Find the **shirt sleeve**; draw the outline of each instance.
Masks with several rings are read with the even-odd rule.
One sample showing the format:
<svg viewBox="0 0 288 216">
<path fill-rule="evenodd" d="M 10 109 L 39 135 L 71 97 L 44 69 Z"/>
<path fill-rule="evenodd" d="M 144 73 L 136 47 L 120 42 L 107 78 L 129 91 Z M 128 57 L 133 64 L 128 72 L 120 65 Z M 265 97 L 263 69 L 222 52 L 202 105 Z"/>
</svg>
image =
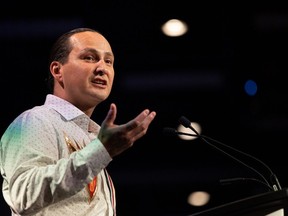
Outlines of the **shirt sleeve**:
<svg viewBox="0 0 288 216">
<path fill-rule="evenodd" d="M 49 120 L 30 113 L 25 113 L 18 118 L 8 127 L 1 140 L 1 170 L 4 177 L 5 191 L 3 193 L 5 200 L 13 206 L 10 207 L 20 214 L 25 213 L 36 212 L 37 210 L 72 196 L 82 190 L 112 159 L 99 139 L 95 139 L 81 150 L 69 154 L 66 148 L 63 147 L 63 142 L 58 130 Z"/>
</svg>

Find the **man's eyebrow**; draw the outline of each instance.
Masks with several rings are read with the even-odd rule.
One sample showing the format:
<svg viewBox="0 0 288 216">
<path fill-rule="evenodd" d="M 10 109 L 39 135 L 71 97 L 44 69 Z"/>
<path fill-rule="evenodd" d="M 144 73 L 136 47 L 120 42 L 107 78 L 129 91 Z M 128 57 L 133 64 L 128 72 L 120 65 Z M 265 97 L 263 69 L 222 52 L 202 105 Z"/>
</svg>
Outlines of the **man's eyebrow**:
<svg viewBox="0 0 288 216">
<path fill-rule="evenodd" d="M 85 52 L 89 52 L 98 53 L 102 53 L 100 51 L 94 48 L 86 48 L 82 51 Z M 108 55 L 114 57 L 114 56 L 113 52 L 108 51 L 103 53 L 106 55 Z"/>
</svg>

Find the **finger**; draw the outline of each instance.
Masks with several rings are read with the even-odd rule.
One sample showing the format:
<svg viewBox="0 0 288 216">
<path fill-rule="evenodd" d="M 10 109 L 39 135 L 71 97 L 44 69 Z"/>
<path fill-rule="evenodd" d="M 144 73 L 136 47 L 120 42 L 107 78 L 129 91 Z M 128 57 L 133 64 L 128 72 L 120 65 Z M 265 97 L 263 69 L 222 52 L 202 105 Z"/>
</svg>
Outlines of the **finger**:
<svg viewBox="0 0 288 216">
<path fill-rule="evenodd" d="M 144 111 L 144 115 L 146 115 L 146 117 L 140 122 L 136 121 L 134 125 L 132 122 L 129 126 L 126 127 L 130 127 L 130 131 L 129 131 L 131 138 L 132 136 L 134 140 L 136 140 L 143 136 L 145 134 L 146 134 L 148 128 L 151 123 L 154 119 L 156 115 L 156 112 L 153 111 L 153 112 L 146 114 Z M 143 117 L 142 115 L 141 119 Z"/>
<path fill-rule="evenodd" d="M 104 125 L 113 125 L 116 118 L 117 112 L 117 108 L 115 104 L 113 102 L 110 106 L 110 108 L 108 112 L 106 117 L 105 118 L 103 122 Z"/>
<path fill-rule="evenodd" d="M 147 109 L 146 109 L 143 111 L 136 117 L 132 120 L 131 120 L 125 124 L 126 131 L 128 132 L 133 130 L 138 127 L 147 116 L 149 114 L 149 110 Z"/>
<path fill-rule="evenodd" d="M 139 121 L 137 122 L 142 122 L 148 115 L 150 113 L 149 109 L 146 109 L 142 111 L 139 115 L 134 118 L 134 120 Z"/>
</svg>

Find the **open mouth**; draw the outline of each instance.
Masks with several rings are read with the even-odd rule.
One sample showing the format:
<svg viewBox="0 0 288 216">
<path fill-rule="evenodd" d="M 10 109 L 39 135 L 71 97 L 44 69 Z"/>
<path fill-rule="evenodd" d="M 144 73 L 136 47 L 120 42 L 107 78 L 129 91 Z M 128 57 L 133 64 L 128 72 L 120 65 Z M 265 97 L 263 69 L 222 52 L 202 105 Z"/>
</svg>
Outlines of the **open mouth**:
<svg viewBox="0 0 288 216">
<path fill-rule="evenodd" d="M 96 79 L 92 81 L 94 83 L 100 85 L 105 85 L 108 83 L 104 80 Z"/>
</svg>

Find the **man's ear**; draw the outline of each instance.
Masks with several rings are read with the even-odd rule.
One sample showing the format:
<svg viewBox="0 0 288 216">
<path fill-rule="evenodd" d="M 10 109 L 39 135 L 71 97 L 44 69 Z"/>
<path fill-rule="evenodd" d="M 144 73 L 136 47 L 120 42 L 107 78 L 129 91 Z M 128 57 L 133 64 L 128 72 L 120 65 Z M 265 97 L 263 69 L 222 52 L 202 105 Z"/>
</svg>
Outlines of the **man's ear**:
<svg viewBox="0 0 288 216">
<path fill-rule="evenodd" d="M 59 81 L 61 80 L 62 76 L 61 72 L 60 74 L 61 64 L 59 62 L 55 61 L 53 61 L 50 65 L 50 72 L 55 79 Z"/>
</svg>

